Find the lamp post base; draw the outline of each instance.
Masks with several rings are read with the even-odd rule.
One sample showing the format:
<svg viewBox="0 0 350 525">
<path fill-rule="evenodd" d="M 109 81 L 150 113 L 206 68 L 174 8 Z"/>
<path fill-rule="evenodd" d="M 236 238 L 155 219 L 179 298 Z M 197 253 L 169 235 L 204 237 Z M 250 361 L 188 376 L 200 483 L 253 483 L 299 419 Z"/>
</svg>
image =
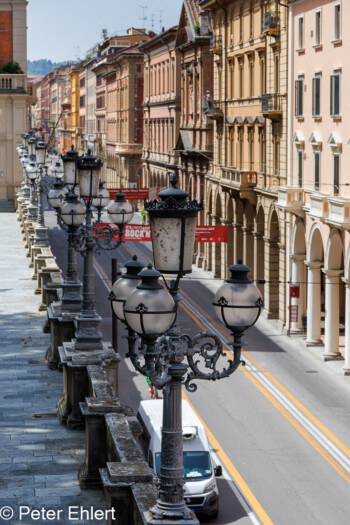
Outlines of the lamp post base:
<svg viewBox="0 0 350 525">
<path fill-rule="evenodd" d="M 146 521 L 148 525 L 181 525 L 198 525 L 199 521 L 193 512 L 185 506 L 184 508 L 180 509 L 181 508 L 176 509 L 172 506 L 169 508 L 165 508 L 164 503 L 158 500 L 156 505 L 149 511 L 145 512 Z"/>
<path fill-rule="evenodd" d="M 44 247 L 48 247 L 49 245 L 48 230 L 49 229 L 44 226 L 38 226 L 35 228 L 34 235 L 34 245 L 37 246 Z"/>
<path fill-rule="evenodd" d="M 97 315 L 89 317 L 81 313 L 76 318 L 75 350 L 83 351 L 96 350 L 103 350 L 103 338 L 102 334 L 100 330 L 100 326 L 102 319 Z"/>
</svg>

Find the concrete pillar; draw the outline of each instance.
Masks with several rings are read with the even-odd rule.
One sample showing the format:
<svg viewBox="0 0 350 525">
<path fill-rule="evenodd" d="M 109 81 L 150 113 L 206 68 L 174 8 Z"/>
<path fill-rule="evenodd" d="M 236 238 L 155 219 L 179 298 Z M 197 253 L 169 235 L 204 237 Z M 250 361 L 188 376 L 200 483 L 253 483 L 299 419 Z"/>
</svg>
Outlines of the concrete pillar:
<svg viewBox="0 0 350 525">
<path fill-rule="evenodd" d="M 291 327 L 290 327 L 293 332 L 299 332 L 303 330 L 302 321 L 303 310 L 305 302 L 304 300 L 305 276 L 305 267 L 304 262 L 305 258 L 305 254 L 299 255 L 295 254 L 291 256 L 292 264 L 292 285 L 296 285 L 299 284 L 299 298 L 291 298 L 291 306 L 298 306 L 298 314 L 297 321 L 291 323 Z"/>
<path fill-rule="evenodd" d="M 346 286 L 345 309 L 345 353 L 344 358 L 345 356 L 345 362 L 343 367 L 343 371 L 344 375 L 350 375 L 350 280 L 343 278 L 342 279 Z"/>
<path fill-rule="evenodd" d="M 256 280 L 260 279 L 264 279 L 264 251 L 263 232 L 257 232 L 253 232 L 254 242 L 254 277 Z M 256 283 L 256 285 L 261 293 L 263 300 L 264 298 L 265 284 Z"/>
<path fill-rule="evenodd" d="M 243 235 L 242 226 L 244 226 L 240 223 L 233 223 L 233 227 L 234 247 L 234 262 L 235 264 L 238 262 L 238 258 L 243 260 Z"/>
<path fill-rule="evenodd" d="M 343 359 L 339 351 L 339 289 L 340 281 L 339 277 L 343 271 L 341 270 L 328 270 L 324 269 L 323 271 L 326 277 L 325 288 L 325 299 L 326 303 L 325 308 L 325 349 L 323 355 L 324 362 L 325 361 L 337 359 Z"/>
<path fill-rule="evenodd" d="M 307 331 L 306 346 L 315 346 L 322 345 L 321 334 L 321 263 L 317 262 L 306 262 L 308 268 L 307 311 Z"/>
<path fill-rule="evenodd" d="M 254 280 L 254 241 L 253 232 L 251 227 L 242 227 L 243 237 L 243 263 L 252 269 L 249 273 L 249 278 Z"/>
<path fill-rule="evenodd" d="M 264 300 L 265 306 L 265 311 L 263 311 L 263 315 L 267 318 L 271 318 L 275 319 L 278 318 L 279 310 L 279 289 L 280 285 L 279 282 L 280 278 L 279 273 L 279 247 L 277 239 L 272 239 L 264 237 L 265 261 L 265 278 L 267 282 L 265 285 L 265 296 Z"/>
</svg>

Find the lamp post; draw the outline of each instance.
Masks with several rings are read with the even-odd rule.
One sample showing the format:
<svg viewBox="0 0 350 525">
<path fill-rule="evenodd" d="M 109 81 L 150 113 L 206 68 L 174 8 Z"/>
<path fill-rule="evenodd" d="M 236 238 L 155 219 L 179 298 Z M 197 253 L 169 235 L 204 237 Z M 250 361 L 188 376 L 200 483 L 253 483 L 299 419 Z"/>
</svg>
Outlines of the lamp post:
<svg viewBox="0 0 350 525">
<path fill-rule="evenodd" d="M 38 141 L 35 146 L 35 150 L 36 164 L 38 168 L 38 224 L 35 229 L 34 240 L 34 246 L 41 247 L 49 247 L 48 230 L 45 225 L 44 210 L 44 194 L 45 190 L 44 175 L 43 175 L 47 149 L 47 144 L 42 141 Z"/>
<path fill-rule="evenodd" d="M 27 220 L 34 222 L 37 220 L 38 213 L 38 209 L 35 202 L 35 194 L 36 184 L 38 173 L 37 167 L 34 162 L 30 162 L 25 169 L 30 185 L 30 201 L 29 205 L 27 209 Z"/>
<path fill-rule="evenodd" d="M 129 346 L 129 355 L 136 370 L 149 377 L 155 387 L 163 391 L 163 418 L 159 490 L 157 504 L 150 510 L 148 523 L 157 523 L 171 519 L 186 520 L 186 524 L 199 522 L 187 507 L 184 498 L 185 481 L 183 475 L 181 392 L 182 384 L 190 393 L 197 390 L 196 380 L 216 381 L 229 376 L 236 371 L 239 365 L 244 363 L 241 359 L 242 333 L 257 321 L 263 305 L 259 290 L 247 277 L 250 269 L 240 262 L 230 267 L 231 277 L 218 289 L 213 302 L 217 314 L 232 334 L 233 359 L 228 359 L 225 366 L 218 370 L 220 357 L 226 357 L 220 340 L 214 333 L 202 332 L 193 337 L 185 334 L 174 336 L 169 331 L 176 319 L 177 302 L 174 298 L 182 275 L 191 272 L 194 240 L 195 218 L 202 206 L 195 201 L 189 203 L 186 192 L 176 189 L 176 176 L 171 177 L 172 188 L 160 194 L 161 202 L 145 203 L 146 210 L 149 210 L 155 263 L 164 272 L 177 275 L 176 281 L 165 288 L 158 283 L 162 273 L 150 267 L 140 272 L 142 282 L 136 286 L 125 300 L 121 284 L 115 283 L 113 299 L 118 310 L 118 300 L 122 303 L 126 325 L 141 338 L 140 347 Z"/>
</svg>

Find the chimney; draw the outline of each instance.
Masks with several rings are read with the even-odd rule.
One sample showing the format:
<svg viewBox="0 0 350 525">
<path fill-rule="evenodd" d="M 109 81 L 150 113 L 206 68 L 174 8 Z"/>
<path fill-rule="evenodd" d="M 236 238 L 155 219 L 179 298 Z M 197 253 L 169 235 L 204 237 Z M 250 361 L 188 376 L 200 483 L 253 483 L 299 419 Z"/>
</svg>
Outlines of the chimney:
<svg viewBox="0 0 350 525">
<path fill-rule="evenodd" d="M 209 33 L 209 16 L 208 11 L 202 11 L 200 14 L 200 34 L 203 36 L 207 36 Z"/>
</svg>

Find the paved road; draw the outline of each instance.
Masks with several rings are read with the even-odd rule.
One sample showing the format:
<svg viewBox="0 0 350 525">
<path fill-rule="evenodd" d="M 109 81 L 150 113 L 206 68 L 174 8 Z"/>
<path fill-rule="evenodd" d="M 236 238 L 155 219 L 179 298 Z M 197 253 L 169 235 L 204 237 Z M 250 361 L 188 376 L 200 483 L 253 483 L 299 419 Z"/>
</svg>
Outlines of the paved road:
<svg viewBox="0 0 350 525">
<path fill-rule="evenodd" d="M 215 383 L 201 382 L 195 394 L 188 394 L 189 399 L 207 426 L 210 440 L 224 470 L 224 476 L 218 480 L 221 495 L 221 511 L 215 523 L 272 523 L 280 525 L 310 524 L 347 525 L 349 521 L 347 506 L 350 480 L 350 380 L 339 373 L 339 364 L 324 364 L 314 352 L 280 334 L 271 323 L 261 319 L 258 324 L 247 332 L 244 358 L 248 365 L 238 371 L 230 378 Z M 182 281 L 183 299 L 180 310 L 179 322 L 184 332 L 193 335 L 204 329 L 220 334 L 223 340 L 229 340 L 228 334 L 217 320 L 211 304 L 215 290 L 219 284 L 203 272 L 194 272 L 193 278 Z M 103 331 L 105 339 L 111 339 L 111 310 L 107 300 L 111 257 L 117 256 L 120 262 L 126 262 L 134 252 L 147 263 L 151 256 L 150 247 L 143 243 L 125 243 L 117 252 L 96 254 L 96 301 L 98 313 L 104 318 Z M 120 366 L 120 398 L 136 409 L 140 400 L 147 397 L 146 381 L 133 371 L 127 361 L 123 360 Z M 59 263 L 64 265 L 64 255 L 61 248 L 66 235 L 57 228 L 50 231 L 53 248 Z M 122 356 L 127 353 L 120 329 L 120 352 Z"/>
</svg>

